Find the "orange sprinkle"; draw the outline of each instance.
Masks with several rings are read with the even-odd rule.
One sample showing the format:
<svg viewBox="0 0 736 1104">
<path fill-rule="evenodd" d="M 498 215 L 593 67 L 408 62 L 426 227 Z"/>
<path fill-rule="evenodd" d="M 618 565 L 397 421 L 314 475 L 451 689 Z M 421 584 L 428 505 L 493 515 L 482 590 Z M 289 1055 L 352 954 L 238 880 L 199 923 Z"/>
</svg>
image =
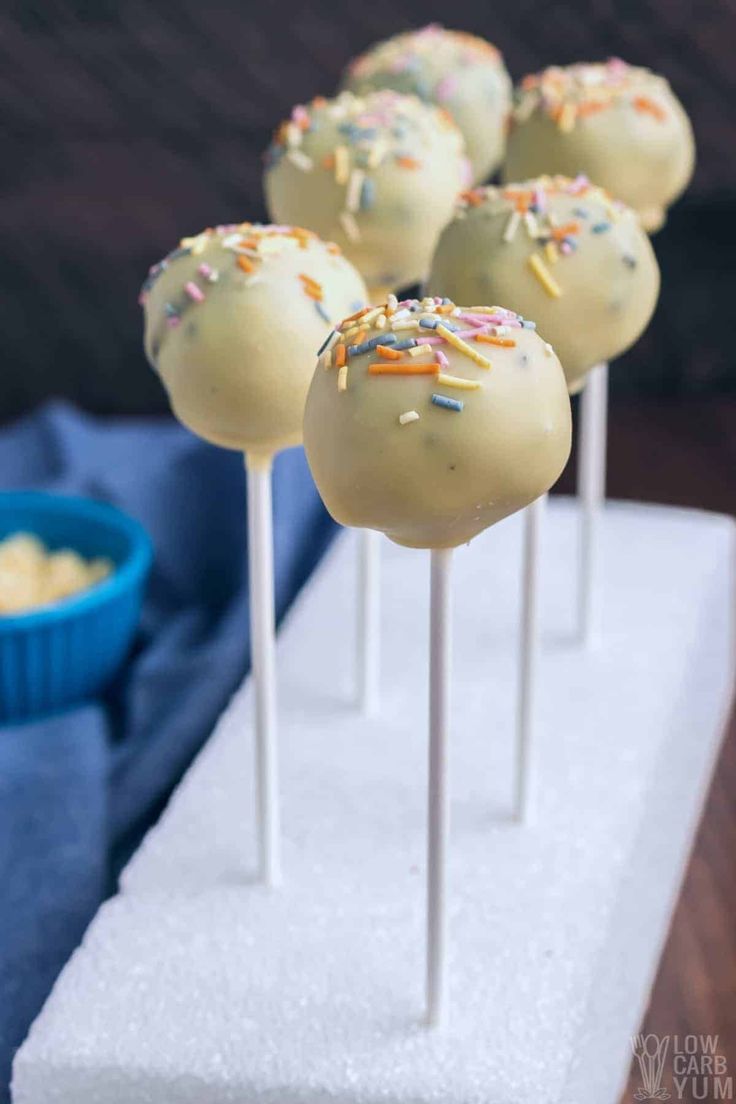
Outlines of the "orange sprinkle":
<svg viewBox="0 0 736 1104">
<path fill-rule="evenodd" d="M 460 199 L 466 202 L 470 206 L 478 206 L 482 204 L 484 199 L 482 189 L 474 189 L 465 191 L 460 194 Z"/>
<path fill-rule="evenodd" d="M 587 117 L 597 113 L 611 106 L 610 103 L 601 102 L 601 101 L 590 100 L 582 103 L 577 106 L 577 113 L 578 117 Z"/>
<path fill-rule="evenodd" d="M 357 321 L 374 308 L 371 306 L 366 306 L 353 314 L 345 318 L 342 324 L 343 326 L 348 323 Z"/>
<path fill-rule="evenodd" d="M 648 97 L 644 96 L 638 96 L 633 100 L 633 104 L 637 111 L 651 114 L 655 118 L 659 121 L 663 121 L 666 117 L 666 113 L 663 108 Z"/>
<path fill-rule="evenodd" d="M 251 273 L 254 269 L 254 264 L 249 258 L 241 254 L 237 258 L 237 264 L 245 273 Z"/>
<path fill-rule="evenodd" d="M 402 353 L 387 346 L 379 345 L 376 348 L 376 353 L 384 359 L 393 361 L 401 359 Z"/>
<path fill-rule="evenodd" d="M 397 156 L 397 162 L 400 167 L 408 169 L 416 169 L 420 167 L 421 162 L 411 156 Z"/>
<path fill-rule="evenodd" d="M 328 101 L 324 96 L 318 95 L 313 98 L 312 102 L 312 106 L 319 108 L 325 107 Z"/>
<path fill-rule="evenodd" d="M 439 363 L 435 362 L 425 363 L 405 362 L 398 363 L 390 362 L 379 363 L 370 364 L 368 370 L 369 374 L 376 375 L 435 375 L 439 373 L 440 369 Z"/>
<path fill-rule="evenodd" d="M 306 285 L 320 291 L 322 290 L 322 285 L 317 281 L 315 279 L 304 273 L 299 274 L 299 279 Z"/>
<path fill-rule="evenodd" d="M 355 336 L 351 341 L 351 344 L 359 345 L 364 341 L 367 336 L 368 332 L 367 328 L 361 328 Z"/>
<path fill-rule="evenodd" d="M 333 170 L 335 166 L 335 157 L 333 153 L 327 153 L 323 159 L 322 163 L 323 167 L 327 170 Z"/>
<path fill-rule="evenodd" d="M 342 367 L 346 362 L 346 347 L 342 342 L 335 347 L 335 366 L 338 368 Z"/>
<path fill-rule="evenodd" d="M 308 285 L 304 285 L 303 290 L 308 297 L 318 302 L 321 302 L 323 298 L 323 293 L 320 289 L 314 288 Z"/>
<path fill-rule="evenodd" d="M 570 235 L 580 234 L 580 223 L 573 221 L 562 226 L 552 228 L 551 235 L 555 241 L 559 241 Z"/>
<path fill-rule="evenodd" d="M 516 346 L 516 342 L 512 339 L 502 338 L 490 335 L 479 333 L 474 336 L 475 341 L 489 344 L 501 347 L 510 348 Z"/>
</svg>

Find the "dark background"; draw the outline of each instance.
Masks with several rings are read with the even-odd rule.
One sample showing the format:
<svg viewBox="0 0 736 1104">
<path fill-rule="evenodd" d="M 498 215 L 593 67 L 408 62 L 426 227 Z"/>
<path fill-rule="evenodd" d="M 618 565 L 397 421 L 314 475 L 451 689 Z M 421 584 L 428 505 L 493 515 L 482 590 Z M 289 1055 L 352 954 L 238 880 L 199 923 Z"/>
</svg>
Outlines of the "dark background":
<svg viewBox="0 0 736 1104">
<path fill-rule="evenodd" d="M 141 355 L 137 292 L 145 270 L 181 237 L 213 223 L 264 217 L 260 157 L 273 127 L 300 99 L 334 91 L 346 60 L 377 38 L 435 19 L 485 35 L 502 49 L 513 78 L 548 64 L 618 55 L 667 74 L 693 119 L 699 152 L 696 180 L 655 242 L 663 273 L 663 290 L 656 318 L 638 346 L 614 366 L 614 390 L 672 397 L 734 390 L 731 356 L 736 345 L 734 197 L 736 193 L 736 122 L 733 111 L 736 4 L 725 2 L 691 4 L 678 0 L 660 0 L 631 4 L 497 0 L 493 3 L 371 0 L 369 4 L 242 3 L 212 6 L 204 0 L 118 3 L 90 0 L 86 3 L 17 4 L 0 13 L 0 94 L 2 133 L 0 180 L 0 418 L 19 414 L 50 394 L 66 396 L 97 412 L 164 411 L 165 397 Z"/>
</svg>

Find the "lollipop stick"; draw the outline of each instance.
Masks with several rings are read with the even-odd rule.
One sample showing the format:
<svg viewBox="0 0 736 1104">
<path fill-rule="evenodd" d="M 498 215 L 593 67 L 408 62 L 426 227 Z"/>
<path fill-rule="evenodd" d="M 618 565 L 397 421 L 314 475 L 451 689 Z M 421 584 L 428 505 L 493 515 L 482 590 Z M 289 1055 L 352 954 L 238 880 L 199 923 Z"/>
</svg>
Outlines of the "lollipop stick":
<svg viewBox="0 0 736 1104">
<path fill-rule="evenodd" d="M 379 700 L 380 656 L 380 568 L 381 564 L 380 533 L 367 529 L 360 532 L 357 640 L 358 698 L 360 708 L 366 716 L 377 712 Z"/>
<path fill-rule="evenodd" d="M 450 583 L 452 552 L 448 548 L 431 551 L 429 706 L 429 771 L 428 804 L 426 993 L 426 1020 L 429 1027 L 441 1026 L 446 1014 L 447 967 L 447 852 L 449 827 L 448 749 L 451 665 L 451 602 Z"/>
<path fill-rule="evenodd" d="M 270 888 L 281 883 L 280 818 L 278 783 L 277 722 L 276 705 L 273 548 L 273 531 L 270 458 L 246 456 L 247 482 L 249 583 L 252 667 L 255 691 L 256 783 L 256 811 L 257 817 L 260 879 Z"/>
<path fill-rule="evenodd" d="M 544 494 L 533 502 L 524 513 L 524 535 L 522 601 L 517 711 L 515 797 L 514 807 L 516 820 L 527 824 L 532 817 L 535 776 L 535 749 L 534 745 L 536 713 L 537 671 L 540 641 L 539 582 L 541 563 L 540 546 L 548 495 Z"/>
<path fill-rule="evenodd" d="M 601 506 L 605 498 L 607 431 L 608 364 L 604 362 L 597 365 L 589 372 L 581 398 L 581 416 L 578 464 L 578 497 L 581 510 L 578 593 L 578 631 L 581 642 L 586 646 L 591 643 L 596 631 L 596 592 L 598 519 Z"/>
</svg>

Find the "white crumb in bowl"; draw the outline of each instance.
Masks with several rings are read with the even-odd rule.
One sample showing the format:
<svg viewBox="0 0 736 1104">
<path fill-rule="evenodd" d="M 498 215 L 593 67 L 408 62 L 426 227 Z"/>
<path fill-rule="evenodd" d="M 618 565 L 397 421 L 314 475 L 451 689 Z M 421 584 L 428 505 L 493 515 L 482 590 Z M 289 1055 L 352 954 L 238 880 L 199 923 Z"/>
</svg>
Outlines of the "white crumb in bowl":
<svg viewBox="0 0 736 1104">
<path fill-rule="evenodd" d="M 53 604 L 90 588 L 110 576 L 115 569 L 111 560 L 101 558 L 85 559 L 70 548 L 51 552 L 41 540 L 31 534 L 22 532 L 11 535 L 0 542 L 0 616 L 21 613 Z"/>
</svg>

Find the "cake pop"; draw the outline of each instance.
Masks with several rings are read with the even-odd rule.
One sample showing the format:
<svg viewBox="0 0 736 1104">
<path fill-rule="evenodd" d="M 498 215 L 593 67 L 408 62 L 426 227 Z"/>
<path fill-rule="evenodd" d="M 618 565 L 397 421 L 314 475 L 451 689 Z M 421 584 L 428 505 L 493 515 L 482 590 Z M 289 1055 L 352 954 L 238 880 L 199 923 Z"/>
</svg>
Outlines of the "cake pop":
<svg viewBox="0 0 736 1104">
<path fill-rule="evenodd" d="M 503 176 L 506 181 L 518 181 L 544 173 L 576 174 L 582 172 L 637 212 L 646 231 L 654 232 L 664 223 L 667 207 L 683 192 L 693 172 L 695 152 L 692 128 L 687 115 L 666 79 L 645 68 L 631 66 L 616 58 L 607 62 L 554 67 L 524 78 L 516 93 Z"/>
<path fill-rule="evenodd" d="M 294 109 L 290 120 L 279 127 L 266 156 L 265 191 L 271 216 L 278 220 L 294 220 L 337 242 L 364 277 L 373 298 L 425 278 L 439 233 L 452 214 L 457 196 L 467 180 L 467 166 L 461 134 L 446 113 L 415 98 L 386 90 L 357 96 L 345 91 L 333 100 L 318 99 Z"/>
<path fill-rule="evenodd" d="M 151 270 L 140 295 L 145 314 L 145 345 L 147 356 L 161 377 L 177 418 L 205 440 L 246 453 L 251 649 L 255 689 L 256 788 L 260 875 L 267 885 L 280 882 L 280 839 L 277 765 L 271 464 L 274 452 L 301 441 L 303 408 L 314 364 L 313 352 L 335 319 L 365 301 L 363 281 L 335 245 L 324 243 L 312 232 L 292 227 L 244 223 L 218 227 L 181 241 L 178 247 Z"/>
<path fill-rule="evenodd" d="M 562 367 L 550 346 L 535 331 L 534 324 L 501 307 L 458 308 L 447 298 L 399 301 L 391 295 L 386 303 L 363 310 L 340 325 L 322 349 L 305 408 L 304 441 L 310 468 L 329 511 L 341 524 L 371 527 L 383 532 L 399 545 L 431 549 L 426 984 L 426 1018 L 429 1026 L 441 1025 L 446 1009 L 447 927 L 447 848 L 449 829 L 447 772 L 450 713 L 450 550 L 542 495 L 558 477 L 569 455 L 571 430 L 569 400 Z"/>
<path fill-rule="evenodd" d="M 179 246 L 151 270 L 140 295 L 145 311 L 145 349 L 149 360 L 166 387 L 176 416 L 200 437 L 221 446 L 267 456 L 301 441 L 303 407 L 313 368 L 311 354 L 335 320 L 366 299 L 362 280 L 337 246 L 320 240 L 313 232 L 296 228 L 245 223 L 208 229 L 196 236 L 182 239 Z"/>
<path fill-rule="evenodd" d="M 422 29 L 401 33 L 368 49 L 350 64 L 344 78 L 344 85 L 359 94 L 384 87 L 415 94 L 425 101 L 446 108 L 452 115 L 463 134 L 472 166 L 473 182 L 484 181 L 494 172 L 503 159 L 508 119 L 511 106 L 511 81 L 499 50 L 484 39 L 465 32 L 447 30 L 436 23 Z"/>
<path fill-rule="evenodd" d="M 659 292 L 659 271 L 652 247 L 634 212 L 582 177 L 543 176 L 523 183 L 475 189 L 462 197 L 455 218 L 442 233 L 432 264 L 427 290 L 467 301 L 499 300 L 513 303 L 536 322 L 559 356 L 572 392 L 581 388 L 586 374 L 595 364 L 621 354 L 635 342 L 651 318 Z"/>
</svg>

